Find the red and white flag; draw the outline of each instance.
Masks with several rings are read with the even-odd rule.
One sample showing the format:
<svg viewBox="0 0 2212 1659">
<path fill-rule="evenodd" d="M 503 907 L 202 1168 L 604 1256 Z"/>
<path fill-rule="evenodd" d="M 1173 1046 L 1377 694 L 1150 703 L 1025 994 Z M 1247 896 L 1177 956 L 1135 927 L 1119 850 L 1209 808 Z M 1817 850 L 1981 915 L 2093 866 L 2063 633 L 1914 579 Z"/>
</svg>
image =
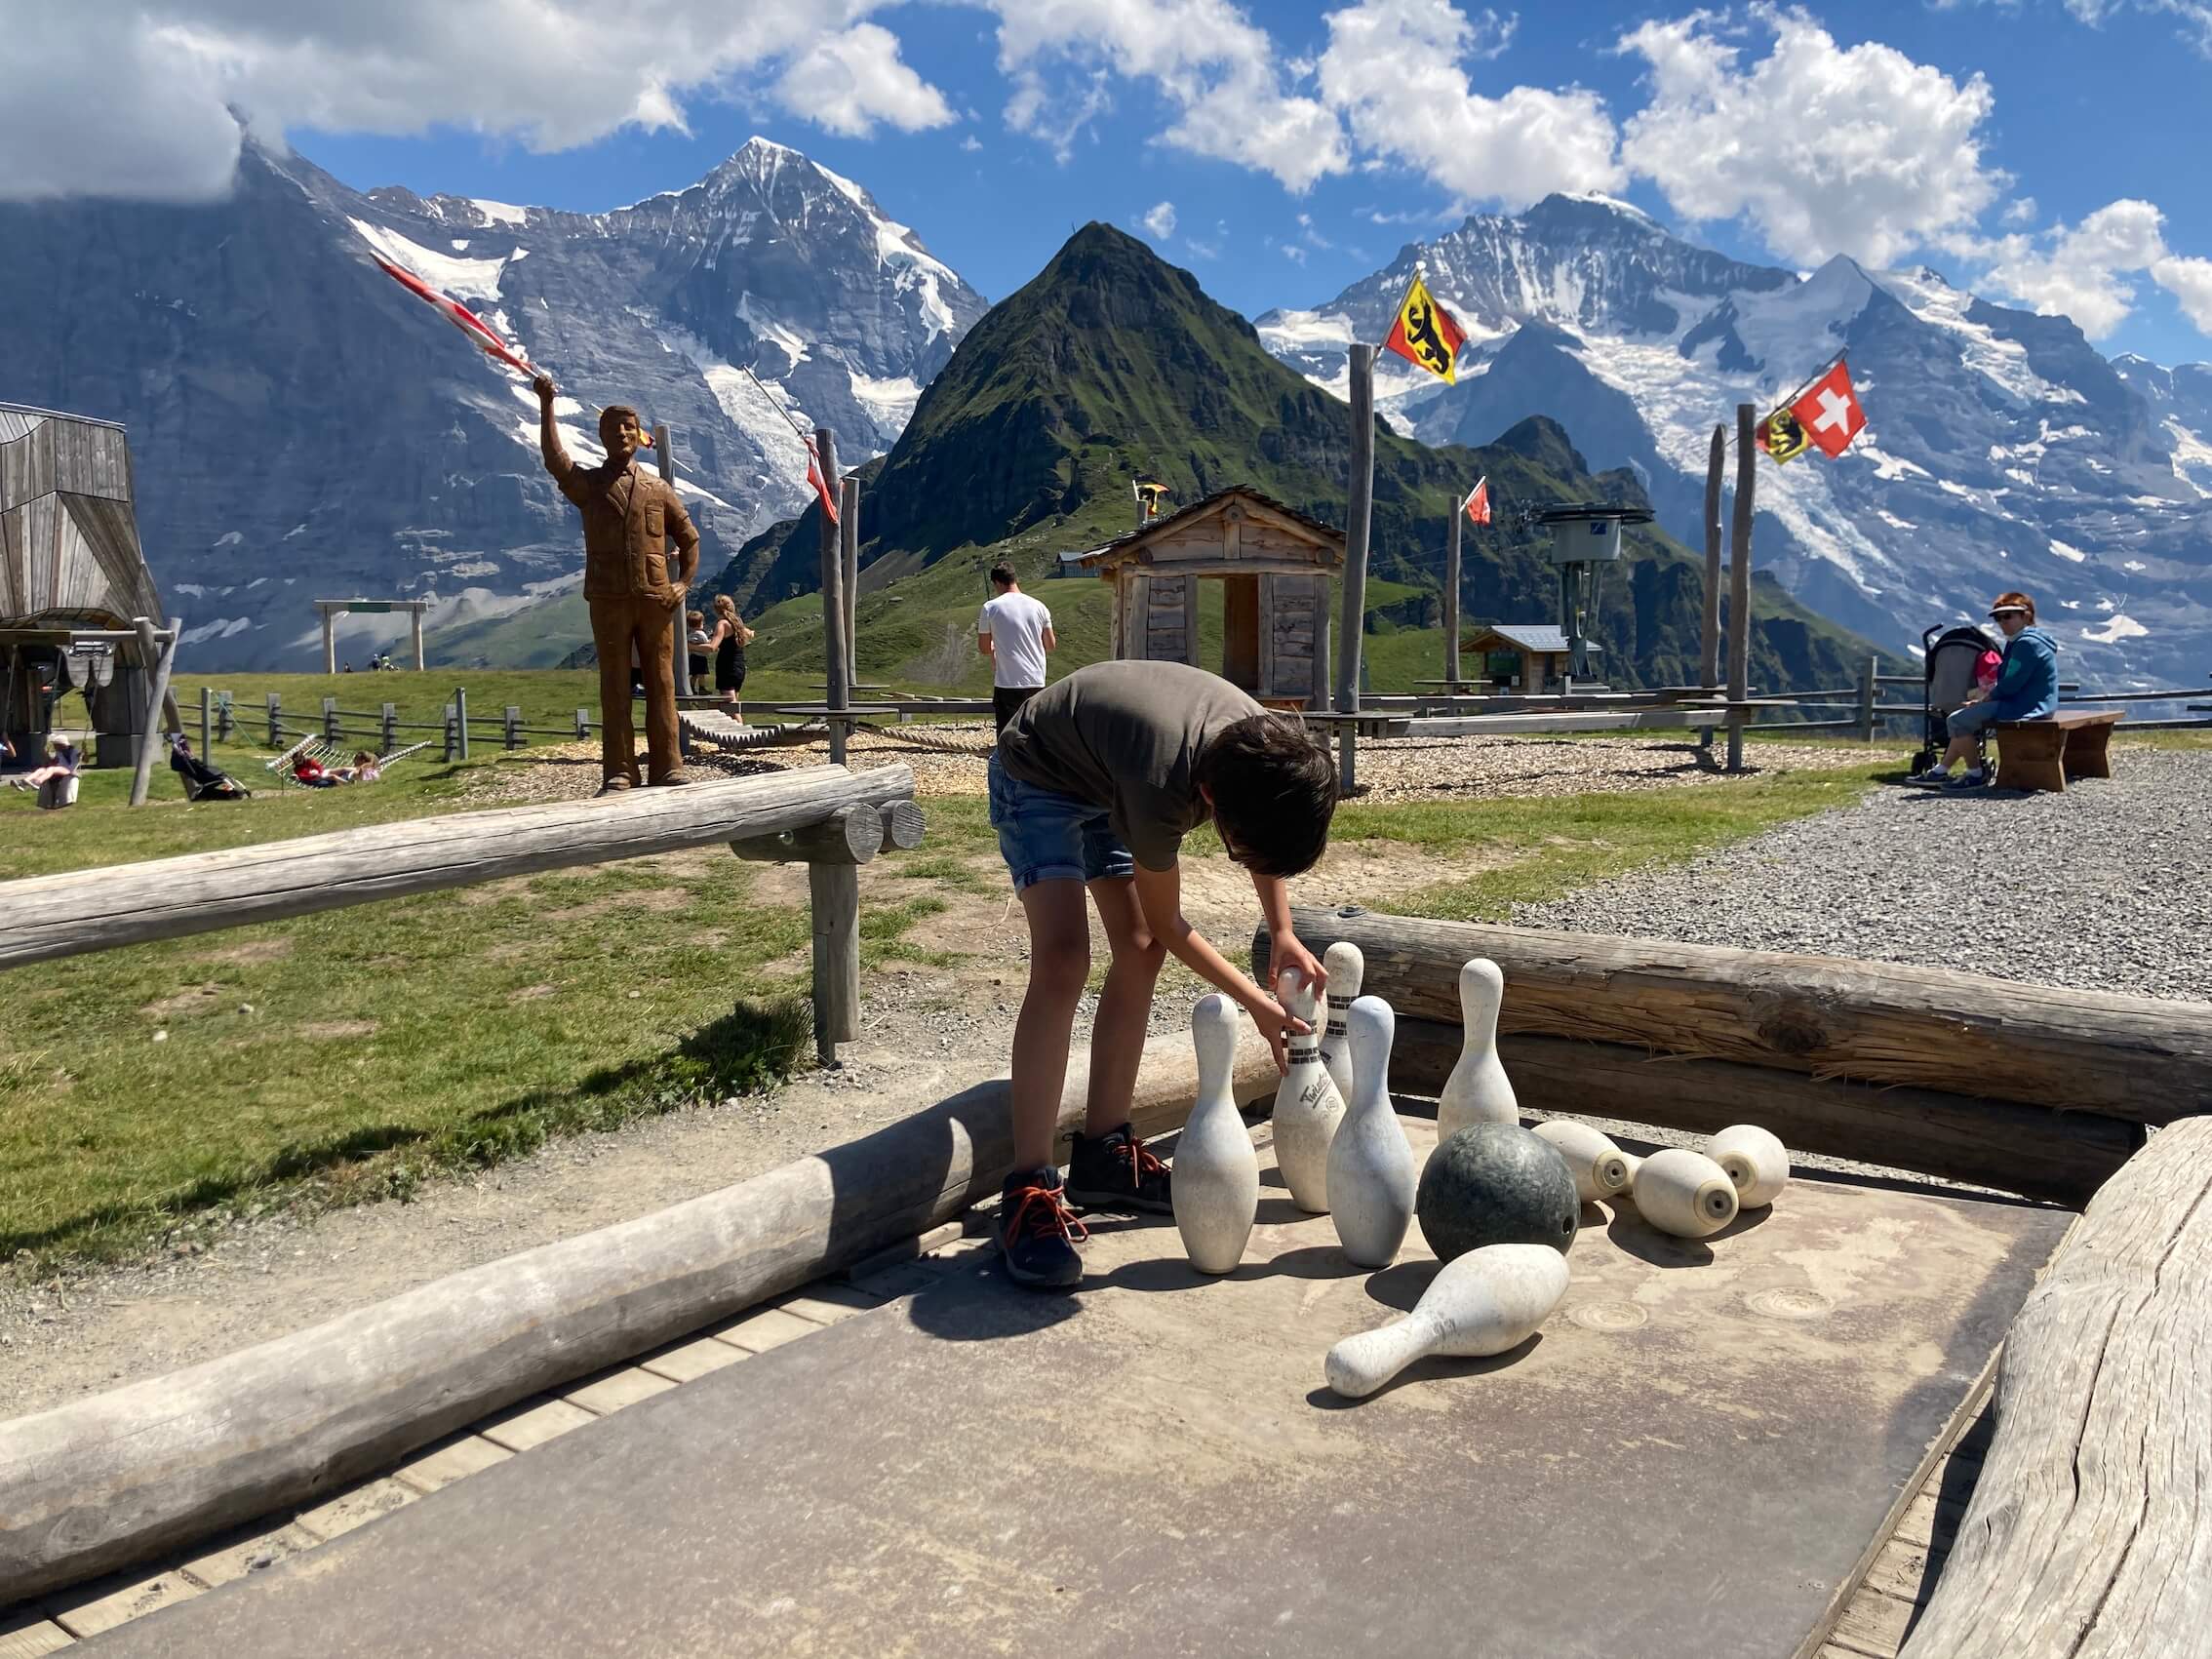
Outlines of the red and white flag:
<svg viewBox="0 0 2212 1659">
<path fill-rule="evenodd" d="M 1491 507 L 1487 490 L 1487 482 L 1485 474 L 1461 504 L 1471 523 L 1481 526 L 1491 524 Z"/>
<path fill-rule="evenodd" d="M 814 490 L 825 519 L 834 526 L 840 522 L 836 500 L 826 482 L 820 467 L 819 454 L 815 441 L 811 437 L 801 434 L 808 455 L 807 482 Z"/>
<path fill-rule="evenodd" d="M 488 355 L 533 378 L 538 373 L 529 361 L 507 345 L 494 331 L 468 309 L 429 286 L 411 271 L 379 256 L 372 256 L 384 272 L 441 313 Z"/>
<path fill-rule="evenodd" d="M 1845 363 L 1840 359 L 1789 408 L 1811 442 L 1832 458 L 1839 455 L 1866 423 L 1865 414 L 1855 395 Z"/>
</svg>

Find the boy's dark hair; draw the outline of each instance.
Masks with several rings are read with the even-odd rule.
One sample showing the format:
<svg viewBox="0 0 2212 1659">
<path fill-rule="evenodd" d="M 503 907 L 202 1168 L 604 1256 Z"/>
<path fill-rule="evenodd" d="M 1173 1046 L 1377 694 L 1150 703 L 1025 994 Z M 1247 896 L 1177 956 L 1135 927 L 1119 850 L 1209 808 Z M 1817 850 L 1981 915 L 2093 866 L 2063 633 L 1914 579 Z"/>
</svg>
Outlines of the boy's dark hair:
<svg viewBox="0 0 2212 1659">
<path fill-rule="evenodd" d="M 1010 587 L 1016 584 L 1017 578 L 1013 568 L 1006 560 L 993 565 L 989 573 L 989 580 L 1000 587 Z"/>
<path fill-rule="evenodd" d="M 631 421 L 643 424 L 636 409 L 626 405 L 616 404 L 604 407 L 598 418 L 598 428 L 603 445 L 607 442 L 609 434 L 617 427 L 623 417 L 627 416 Z"/>
<path fill-rule="evenodd" d="M 1194 778 L 1211 794 L 1216 826 L 1237 860 L 1255 874 L 1288 878 L 1313 867 L 1326 848 L 1327 832 L 1338 797 L 1337 770 L 1328 752 L 1295 720 L 1263 713 L 1235 722 L 1210 737 L 1199 758 Z"/>
</svg>

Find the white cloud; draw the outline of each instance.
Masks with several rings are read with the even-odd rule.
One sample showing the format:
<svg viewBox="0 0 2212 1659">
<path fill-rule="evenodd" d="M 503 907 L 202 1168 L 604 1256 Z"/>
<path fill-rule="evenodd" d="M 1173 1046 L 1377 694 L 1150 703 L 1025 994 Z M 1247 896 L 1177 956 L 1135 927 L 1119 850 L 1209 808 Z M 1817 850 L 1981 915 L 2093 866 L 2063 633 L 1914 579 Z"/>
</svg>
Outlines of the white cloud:
<svg viewBox="0 0 2212 1659">
<path fill-rule="evenodd" d="M 848 137 L 868 137 L 878 121 L 907 133 L 949 125 L 956 117 L 943 96 L 901 59 L 898 38 L 876 23 L 860 23 L 839 34 L 820 37 L 791 61 L 776 83 L 775 96 L 784 108 L 827 130 Z"/>
<path fill-rule="evenodd" d="M 1626 179 L 1614 157 L 1615 130 L 1599 97 L 1576 87 L 1558 91 L 1519 85 L 1494 98 L 1475 92 L 1461 63 L 1470 56 L 1483 56 L 1500 31 L 1493 13 L 1478 25 L 1445 0 L 1363 0 L 1326 16 L 1330 41 L 1317 67 L 1323 99 L 1344 114 L 1354 137 L 1364 148 L 1406 164 L 1462 200 L 1495 200 L 1518 208 L 1555 190 L 1617 189 Z"/>
<path fill-rule="evenodd" d="M 1344 138 L 1334 114 L 1285 84 L 1285 68 L 1271 38 L 1229 0 L 987 0 L 999 18 L 999 65 L 1015 83 L 1005 116 L 1011 129 L 1045 138 L 1063 159 L 1089 122 L 1109 107 L 1107 76 L 1147 82 L 1179 112 L 1161 140 L 1185 150 L 1264 171 L 1296 192 L 1349 165 Z M 1077 95 L 1064 85 L 1071 80 L 1088 87 Z"/>
<path fill-rule="evenodd" d="M 2038 206 L 2034 196 L 2022 196 L 2007 204 L 2001 216 L 2004 222 L 2010 224 L 2024 224 L 2032 222 L 2037 216 Z"/>
<path fill-rule="evenodd" d="M 941 98 L 899 59 L 895 36 L 866 20 L 883 0 L 667 0 L 645 26 L 608 27 L 595 0 L 381 0 L 375 5 L 291 0 L 141 0 L 129 7 L 97 2 L 70 8 L 10 7 L 7 50 L 0 58 L 0 194 L 25 198 L 87 192 L 153 199 L 201 199 L 228 189 L 241 140 L 233 107 L 269 140 L 305 130 L 412 136 L 438 125 L 464 127 L 545 153 L 588 143 L 625 127 L 684 130 L 686 101 L 780 77 L 778 101 L 808 100 L 800 113 L 841 132 L 864 131 L 877 120 L 907 128 L 949 120 Z"/>
<path fill-rule="evenodd" d="M 2212 337 L 2212 258 L 2169 256 L 2153 262 L 2150 268 L 2153 279 L 2175 297 L 2185 315 L 2200 333 Z"/>
<path fill-rule="evenodd" d="M 1142 216 L 1140 221 L 1147 231 L 1156 239 L 1165 239 L 1172 235 L 1176 222 L 1176 214 L 1171 202 L 1163 200 Z"/>
<path fill-rule="evenodd" d="M 2144 273 L 2174 296 L 2186 317 L 2201 332 L 2212 336 L 2212 258 L 2174 255 L 2163 237 L 2164 215 L 2152 203 L 2124 197 L 2095 211 L 2074 226 L 2057 225 L 2035 237 L 2016 234 L 1974 245 L 1972 251 L 1992 261 L 1983 280 L 1988 286 L 2027 303 L 2043 315 L 2067 315 L 2093 340 L 2111 336 L 2130 314 L 2140 296 L 2134 277 Z"/>
<path fill-rule="evenodd" d="M 984 147 L 979 138 L 974 134 L 968 134 L 962 141 L 960 147 L 965 153 L 979 153 Z"/>
<path fill-rule="evenodd" d="M 2064 0 L 2066 10 L 2080 21 L 2095 27 L 2119 11 L 2130 9 L 2170 16 L 2178 20 L 2184 37 L 2200 53 L 2212 59 L 2212 0 Z"/>
<path fill-rule="evenodd" d="M 1712 13 L 1645 23 L 1621 38 L 1620 49 L 1646 59 L 1651 101 L 1626 124 L 1621 157 L 1634 172 L 1654 180 L 1676 210 L 1693 221 L 1747 217 L 1778 254 L 1810 263 L 1840 252 L 1882 265 L 1943 234 L 1969 226 L 2009 181 L 1983 163 L 1979 129 L 1995 103 L 1989 84 L 1977 73 L 1962 83 L 1883 44 L 1869 42 L 1843 49 L 1804 12 L 1754 7 L 1755 25 L 1773 36 L 1769 55 L 1747 65 Z"/>
</svg>

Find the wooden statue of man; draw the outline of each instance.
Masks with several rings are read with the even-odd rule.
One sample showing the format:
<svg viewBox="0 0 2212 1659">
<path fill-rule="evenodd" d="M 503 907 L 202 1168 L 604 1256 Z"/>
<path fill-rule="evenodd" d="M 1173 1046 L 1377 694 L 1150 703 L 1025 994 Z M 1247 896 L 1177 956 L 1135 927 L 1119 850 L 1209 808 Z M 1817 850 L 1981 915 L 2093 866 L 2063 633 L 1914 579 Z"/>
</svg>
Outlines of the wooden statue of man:
<svg viewBox="0 0 2212 1659">
<path fill-rule="evenodd" d="M 553 415 L 557 389 L 550 376 L 540 374 L 533 383 L 540 405 L 540 440 L 544 466 L 582 517 L 585 560 L 583 586 L 600 672 L 603 795 L 635 787 L 640 781 L 634 739 L 630 669 L 634 648 L 643 675 L 649 755 L 648 778 L 653 786 L 689 783 L 682 770 L 673 672 L 673 624 L 696 573 L 700 538 L 671 484 L 636 466 L 635 454 L 644 444 L 636 410 L 618 404 L 606 407 L 599 416 L 599 434 L 608 457 L 599 467 L 580 466 L 566 454 Z M 677 546 L 677 568 L 671 573 L 665 545 L 672 538 Z"/>
</svg>

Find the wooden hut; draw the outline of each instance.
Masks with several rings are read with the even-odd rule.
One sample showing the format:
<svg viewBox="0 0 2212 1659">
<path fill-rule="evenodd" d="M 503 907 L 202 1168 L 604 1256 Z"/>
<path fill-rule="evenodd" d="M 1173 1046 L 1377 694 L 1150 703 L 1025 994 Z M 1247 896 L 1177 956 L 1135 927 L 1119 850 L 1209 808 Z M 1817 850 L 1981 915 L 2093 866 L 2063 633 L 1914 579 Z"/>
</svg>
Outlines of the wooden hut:
<svg viewBox="0 0 2212 1659">
<path fill-rule="evenodd" d="M 1528 694 L 1563 689 L 1571 659 L 1571 643 L 1562 629 L 1555 624 L 1498 624 L 1481 628 L 1463 648 L 1482 655 L 1483 671 L 1474 678 L 1487 679 L 1500 689 Z M 1598 654 L 1595 647 L 1585 647 L 1590 655 Z"/>
<path fill-rule="evenodd" d="M 1330 576 L 1344 566 L 1344 533 L 1246 487 L 1222 490 L 1096 549 L 1061 555 L 1068 573 L 1092 571 L 1115 585 L 1112 648 L 1116 658 L 1179 661 L 1213 668 L 1271 707 L 1315 707 L 1326 696 L 1325 643 Z M 1220 664 L 1200 663 L 1198 617 L 1199 580 L 1223 583 L 1224 648 Z"/>
<path fill-rule="evenodd" d="M 60 693 L 75 688 L 85 692 L 99 766 L 129 764 L 145 724 L 146 675 L 153 669 L 133 627 L 141 619 L 163 628 L 164 609 L 140 546 L 135 519 L 131 459 L 123 427 L 108 421 L 0 403 L 0 726 L 26 755 L 51 729 Z"/>
</svg>

